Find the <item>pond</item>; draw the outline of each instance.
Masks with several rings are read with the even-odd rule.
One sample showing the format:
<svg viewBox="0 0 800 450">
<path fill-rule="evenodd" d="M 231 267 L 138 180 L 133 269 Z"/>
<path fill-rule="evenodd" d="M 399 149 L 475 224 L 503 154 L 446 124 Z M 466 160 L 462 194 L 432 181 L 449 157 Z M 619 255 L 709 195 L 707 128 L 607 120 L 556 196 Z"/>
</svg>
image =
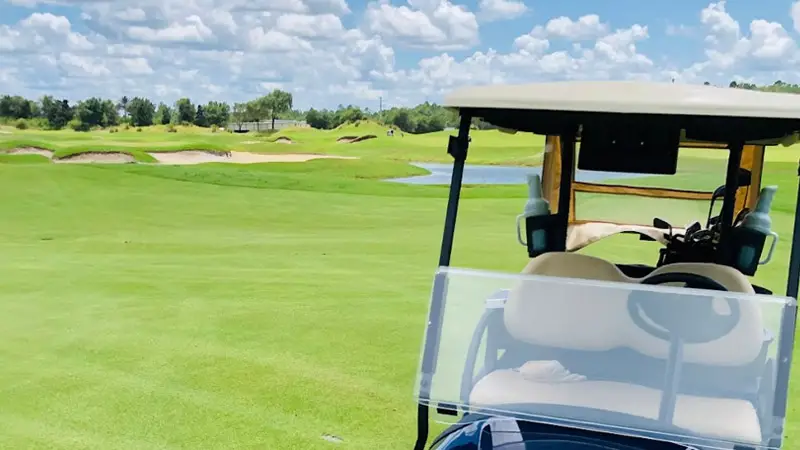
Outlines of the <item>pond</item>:
<svg viewBox="0 0 800 450">
<path fill-rule="evenodd" d="M 463 184 L 527 184 L 527 174 L 541 174 L 541 167 L 496 166 L 486 165 L 466 165 L 464 171 Z M 388 181 L 408 184 L 429 185 L 449 185 L 452 172 L 452 164 L 430 163 L 415 163 L 411 164 L 429 171 L 428 175 L 389 179 Z M 577 170 L 575 180 L 583 182 L 599 182 L 607 180 L 617 180 L 629 178 L 637 178 L 649 175 L 609 172 L 604 172 Z"/>
</svg>

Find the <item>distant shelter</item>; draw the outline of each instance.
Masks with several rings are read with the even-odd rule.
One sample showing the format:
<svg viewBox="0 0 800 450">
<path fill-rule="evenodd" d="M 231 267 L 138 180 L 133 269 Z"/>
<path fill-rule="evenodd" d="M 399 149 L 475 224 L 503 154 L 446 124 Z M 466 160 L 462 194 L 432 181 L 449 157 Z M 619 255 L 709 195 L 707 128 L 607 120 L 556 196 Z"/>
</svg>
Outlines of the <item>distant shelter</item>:
<svg viewBox="0 0 800 450">
<path fill-rule="evenodd" d="M 269 131 L 273 129 L 271 119 L 258 122 L 244 122 L 240 124 L 234 123 L 230 123 L 227 128 L 234 131 Z M 279 130 L 287 128 L 302 127 L 306 127 L 310 126 L 305 121 L 293 120 L 276 119 L 274 123 L 274 130 Z"/>
</svg>

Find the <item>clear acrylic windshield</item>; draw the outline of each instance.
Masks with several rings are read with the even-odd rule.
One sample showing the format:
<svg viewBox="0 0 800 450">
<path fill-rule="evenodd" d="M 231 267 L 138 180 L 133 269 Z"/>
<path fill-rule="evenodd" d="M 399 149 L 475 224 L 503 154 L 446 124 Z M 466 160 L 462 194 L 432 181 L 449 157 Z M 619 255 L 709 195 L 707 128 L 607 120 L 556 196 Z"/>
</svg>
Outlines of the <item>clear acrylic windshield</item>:
<svg viewBox="0 0 800 450">
<path fill-rule="evenodd" d="M 426 345 L 433 368 L 423 360 L 416 394 L 420 401 L 434 407 L 447 405 L 477 412 L 553 424 L 670 441 L 705 448 L 728 448 L 737 443 L 763 449 L 778 446 L 784 418 L 775 416 L 773 407 L 776 389 L 776 361 L 781 333 L 784 315 L 794 315 L 795 302 L 788 298 L 627 283 L 617 283 L 441 268 L 434 284 L 434 298 L 442 298 L 439 334 L 433 321 L 426 332 Z M 791 348 L 783 348 L 780 354 L 791 354 Z"/>
</svg>

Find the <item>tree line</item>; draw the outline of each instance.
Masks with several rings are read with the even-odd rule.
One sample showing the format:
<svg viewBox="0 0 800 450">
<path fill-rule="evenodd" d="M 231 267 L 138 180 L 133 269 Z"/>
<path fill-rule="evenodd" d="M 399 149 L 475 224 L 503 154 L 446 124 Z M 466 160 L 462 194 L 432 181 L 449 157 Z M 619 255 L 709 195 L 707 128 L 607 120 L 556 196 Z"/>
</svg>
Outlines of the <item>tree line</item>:
<svg viewBox="0 0 800 450">
<path fill-rule="evenodd" d="M 241 129 L 245 123 L 254 122 L 269 130 L 275 128 L 275 120 L 280 119 L 304 121 L 311 127 L 321 129 L 333 129 L 343 124 L 368 119 L 411 133 L 425 133 L 458 126 L 458 113 L 438 105 L 427 102 L 412 108 L 396 107 L 381 111 L 373 111 L 352 105 L 340 105 L 335 109 L 311 109 L 304 111 L 293 109 L 293 97 L 290 92 L 276 90 L 253 100 L 230 105 L 226 102 L 212 101 L 205 104 L 195 104 L 188 98 L 181 98 L 171 105 L 162 102 L 157 105 L 148 98 L 124 96 L 117 101 L 94 97 L 72 104 L 66 99 L 58 99 L 48 95 L 34 101 L 20 96 L 0 95 L 0 122 L 14 123 L 21 129 L 31 127 L 49 129 L 69 128 L 80 131 L 112 127 L 125 124 L 137 127 L 156 125 L 186 125 L 191 124 L 202 127 L 225 127 L 231 124 L 233 129 Z M 474 126 L 485 129 L 489 125 L 475 119 Z"/>
<path fill-rule="evenodd" d="M 368 119 L 411 133 L 426 133 L 458 126 L 458 112 L 433 103 L 426 102 L 412 108 L 396 107 L 380 111 L 374 111 L 351 105 L 340 105 L 335 109 L 311 109 L 304 111 L 293 109 L 293 97 L 290 92 L 275 90 L 265 95 L 247 102 L 230 104 L 220 101 L 210 101 L 205 104 L 195 104 L 188 98 L 181 98 L 171 105 L 162 102 L 157 105 L 148 98 L 124 96 L 117 101 L 94 97 L 72 104 L 66 99 L 59 99 L 46 95 L 36 101 L 16 95 L 0 95 L 0 121 L 15 123 L 18 128 L 35 127 L 49 129 L 61 129 L 67 127 L 80 131 L 118 126 L 124 124 L 140 127 L 152 125 L 186 125 L 191 124 L 202 127 L 225 127 L 230 125 L 241 130 L 244 123 L 253 122 L 260 124 L 266 120 L 270 125 L 266 129 L 274 129 L 276 119 L 304 120 L 309 126 L 319 129 L 333 129 L 343 124 Z M 728 87 L 773 92 L 800 93 L 800 85 L 788 83 L 779 80 L 770 85 L 758 85 L 751 83 L 731 81 Z M 472 122 L 474 127 L 484 129 L 493 127 L 477 119 Z"/>
</svg>

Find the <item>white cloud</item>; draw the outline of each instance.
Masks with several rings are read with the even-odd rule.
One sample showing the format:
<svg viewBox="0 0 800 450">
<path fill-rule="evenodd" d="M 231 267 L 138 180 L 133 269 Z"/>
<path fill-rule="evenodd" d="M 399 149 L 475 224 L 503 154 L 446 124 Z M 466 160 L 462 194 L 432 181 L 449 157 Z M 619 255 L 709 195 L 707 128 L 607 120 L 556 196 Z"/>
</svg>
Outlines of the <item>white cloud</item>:
<svg viewBox="0 0 800 450">
<path fill-rule="evenodd" d="M 799 59 L 797 44 L 780 23 L 759 19 L 752 20 L 748 28 L 749 34 L 743 33 L 739 23 L 727 12 L 725 0 L 721 0 L 707 6 L 700 13 L 700 23 L 706 33 L 704 41 L 707 45 L 705 52 L 706 60 L 694 63 L 686 69 L 668 71 L 671 76 L 687 81 L 696 81 L 713 77 L 718 74 L 728 72 L 733 79 L 737 73 L 742 71 L 771 72 L 770 76 L 774 76 L 775 72 L 784 70 L 795 65 Z M 797 10 L 793 6 L 792 13 Z"/>
<path fill-rule="evenodd" d="M 479 16 L 483 21 L 505 20 L 517 18 L 527 12 L 528 8 L 523 1 L 517 0 L 480 0 L 479 7 Z"/>
<path fill-rule="evenodd" d="M 141 26 L 132 26 L 127 29 L 127 35 L 132 39 L 145 42 L 204 42 L 214 37 L 213 32 L 204 24 L 202 19 L 196 15 L 191 15 L 184 20 L 183 23 L 174 22 L 163 28 L 154 29 L 149 27 Z"/>
<path fill-rule="evenodd" d="M 277 18 L 276 26 L 277 30 L 287 35 L 291 35 L 306 38 L 324 38 L 328 39 L 340 37 L 346 32 L 339 17 L 333 14 L 313 15 L 287 14 Z"/>
<path fill-rule="evenodd" d="M 0 25 L 0 80 L 5 89 L 34 97 L 47 93 L 75 100 L 94 95 L 112 98 L 142 96 L 168 102 L 186 94 L 199 103 L 211 100 L 242 101 L 278 87 L 295 92 L 298 107 L 332 107 L 339 103 L 375 107 L 379 96 L 388 105 L 434 99 L 455 87 L 470 84 L 572 79 L 678 79 L 691 82 L 770 78 L 792 79 L 800 61 L 795 36 L 780 25 L 781 18 L 759 19 L 741 24 L 727 12 L 725 1 L 714 1 L 679 25 L 666 27 L 667 33 L 695 39 L 704 51 L 696 62 L 674 61 L 658 53 L 656 62 L 641 51 L 653 32 L 653 23 L 610 24 L 600 15 L 590 13 L 568 17 L 538 17 L 529 13 L 531 33 L 509 37 L 481 48 L 480 23 L 517 18 L 528 11 L 523 0 L 478 0 L 470 11 L 463 0 L 378 0 L 347 3 L 342 0 L 140 0 L 134 3 L 121 0 L 47 0 L 48 4 L 62 1 L 60 8 L 74 8 L 84 26 L 79 27 L 64 16 L 33 9 L 28 16 L 12 24 Z M 800 0 L 786 12 L 800 29 Z M 34 7 L 44 2 L 31 0 L 12 0 Z M 416 63 L 408 60 L 406 53 L 423 56 Z"/>
<path fill-rule="evenodd" d="M 572 40 L 590 40 L 602 36 L 608 32 L 608 25 L 601 22 L 599 16 L 595 14 L 589 14 L 580 17 L 574 21 L 568 17 L 564 16 L 559 17 L 549 20 L 545 26 L 539 26 L 535 27 L 531 34 L 538 37 L 561 38 Z"/>
<path fill-rule="evenodd" d="M 468 48 L 478 43 L 479 38 L 477 17 L 464 6 L 454 4 L 447 0 L 407 0 L 408 5 L 394 6 L 387 0 L 368 3 L 365 14 L 366 30 L 402 47 L 426 48 L 443 50 Z"/>
</svg>

